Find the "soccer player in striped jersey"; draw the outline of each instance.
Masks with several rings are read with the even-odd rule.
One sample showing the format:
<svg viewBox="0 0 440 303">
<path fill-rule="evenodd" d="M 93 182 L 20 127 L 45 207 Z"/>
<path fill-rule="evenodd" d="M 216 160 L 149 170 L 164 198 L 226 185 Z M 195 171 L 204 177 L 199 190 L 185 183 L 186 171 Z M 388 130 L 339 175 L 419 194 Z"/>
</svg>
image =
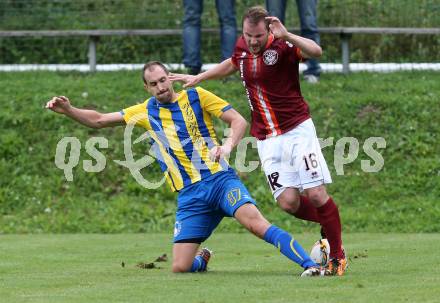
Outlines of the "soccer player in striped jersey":
<svg viewBox="0 0 440 303">
<path fill-rule="evenodd" d="M 328 271 L 318 266 L 291 235 L 267 221 L 259 211 L 254 200 L 225 159 L 243 136 L 248 122 L 232 108 L 230 104 L 213 94 L 199 87 L 176 93 L 169 78 L 169 72 L 162 63 L 155 61 L 145 64 L 143 71 L 144 86 L 153 96 L 140 104 L 132 106 L 117 112 L 103 114 L 96 111 L 76 108 L 71 105 L 69 99 L 63 96 L 54 97 L 46 104 L 46 108 L 65 115 L 88 127 L 98 128 L 129 124 L 137 125 L 146 129 L 152 140 L 157 159 L 172 190 L 178 192 L 176 219 L 174 231 L 173 260 L 172 272 L 198 272 L 205 271 L 212 252 L 205 248 L 200 250 L 200 244 L 207 239 L 225 216 L 233 217 L 253 234 L 278 248 L 282 254 L 305 269 L 300 276 L 319 276 L 328 275 Z M 231 133 L 222 146 L 217 143 L 211 116 L 219 118 L 230 125 Z"/>
<path fill-rule="evenodd" d="M 299 62 L 304 59 L 321 57 L 322 51 L 320 46 L 313 41 L 288 32 L 278 18 L 269 16 L 263 7 L 256 6 L 249 9 L 243 18 L 243 34 L 237 41 L 233 56 L 209 70 L 196 76 L 176 74 L 171 77 L 173 81 L 183 81 L 186 87 L 193 86 L 202 81 L 225 77 L 239 70 L 251 110 L 252 121 L 250 134 L 257 138 L 259 156 L 271 190 L 280 207 L 289 214 L 301 219 L 319 223 L 330 244 L 330 271 L 336 275 L 343 275 L 347 266 L 347 259 L 342 246 L 341 223 L 338 208 L 326 191 L 325 184 L 332 182 L 328 168 L 320 148 L 313 122 L 310 115 L 309 108 L 301 93 L 299 78 Z"/>
</svg>

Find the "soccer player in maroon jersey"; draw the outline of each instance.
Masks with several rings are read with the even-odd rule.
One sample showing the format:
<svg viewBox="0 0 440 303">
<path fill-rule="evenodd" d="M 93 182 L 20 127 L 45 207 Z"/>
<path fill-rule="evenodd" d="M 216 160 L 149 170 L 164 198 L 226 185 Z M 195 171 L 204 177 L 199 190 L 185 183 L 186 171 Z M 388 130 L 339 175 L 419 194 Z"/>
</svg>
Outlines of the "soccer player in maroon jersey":
<svg viewBox="0 0 440 303">
<path fill-rule="evenodd" d="M 263 7 L 257 6 L 249 9 L 243 18 L 243 35 L 238 39 L 232 57 L 222 62 L 213 68 L 196 76 L 176 74 L 170 77 L 175 81 L 183 81 L 186 87 L 195 85 L 201 81 L 225 77 L 239 70 L 251 110 L 251 135 L 257 138 L 259 156 L 271 190 L 280 207 L 289 214 L 304 220 L 320 223 L 330 245 L 330 257 L 329 268 L 334 275 L 343 275 L 347 266 L 347 259 L 342 247 L 341 224 L 338 208 L 327 192 L 324 184 L 333 182 L 320 148 L 313 122 L 311 118 L 308 105 L 302 96 L 299 81 L 299 62 L 304 59 L 321 57 L 322 52 L 321 47 L 313 41 L 288 32 L 278 18 L 269 16 Z"/>
</svg>

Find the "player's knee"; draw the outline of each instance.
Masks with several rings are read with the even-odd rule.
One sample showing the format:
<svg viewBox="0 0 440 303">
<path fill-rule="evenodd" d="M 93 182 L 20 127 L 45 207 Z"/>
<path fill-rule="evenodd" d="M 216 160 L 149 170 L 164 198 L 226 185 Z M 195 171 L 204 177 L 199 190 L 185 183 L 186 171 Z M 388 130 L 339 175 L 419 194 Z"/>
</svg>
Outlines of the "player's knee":
<svg viewBox="0 0 440 303">
<path fill-rule="evenodd" d="M 277 201 L 280 208 L 287 212 L 292 214 L 296 212 L 298 210 L 300 201 L 299 195 L 286 191 L 285 190 L 282 194 L 277 197 Z"/>
<path fill-rule="evenodd" d="M 236 219 L 247 229 L 252 233 L 257 236 L 261 238 L 263 237 L 266 230 L 271 224 L 265 219 L 261 213 L 256 207 L 256 206 L 248 202 L 238 209 L 235 214 Z"/>
<path fill-rule="evenodd" d="M 308 194 L 309 201 L 315 206 L 320 206 L 322 199 L 321 200 L 321 195 L 316 193 L 314 193 L 309 195 Z"/>
<path fill-rule="evenodd" d="M 321 186 L 306 190 L 306 194 L 309 200 L 315 207 L 319 207 L 325 204 L 329 197 L 326 191 L 325 186 Z"/>
<path fill-rule="evenodd" d="M 183 264 L 175 263 L 173 263 L 172 268 L 172 272 L 175 273 L 182 273 L 189 272 L 189 268 L 187 266 L 183 266 Z"/>
</svg>

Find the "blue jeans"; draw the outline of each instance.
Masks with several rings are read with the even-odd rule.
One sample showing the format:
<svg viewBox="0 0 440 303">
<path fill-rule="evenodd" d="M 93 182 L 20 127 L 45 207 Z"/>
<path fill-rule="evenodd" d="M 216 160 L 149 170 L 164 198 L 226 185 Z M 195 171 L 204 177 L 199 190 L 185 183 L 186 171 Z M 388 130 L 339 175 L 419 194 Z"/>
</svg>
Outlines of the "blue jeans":
<svg viewBox="0 0 440 303">
<path fill-rule="evenodd" d="M 320 38 L 318 30 L 317 21 L 317 11 L 316 9 L 318 0 L 296 0 L 297 7 L 300 20 L 301 36 L 308 38 L 314 41 L 319 45 L 320 43 Z M 278 17 L 284 25 L 285 17 L 286 4 L 287 0 L 266 0 L 266 6 L 268 11 L 270 15 Z M 312 75 L 319 76 L 321 72 L 321 68 L 317 59 L 308 59 L 306 62 L 307 66 L 307 70 L 303 72 L 306 75 Z"/>
<path fill-rule="evenodd" d="M 197 70 L 200 70 L 202 63 L 200 51 L 201 41 L 201 15 L 203 11 L 203 0 L 183 0 L 184 9 L 183 32 L 183 62 L 186 67 Z M 221 48 L 222 60 L 226 59 L 231 57 L 234 49 L 237 37 L 237 29 L 235 13 L 235 0 L 216 0 L 216 7 L 219 19 L 221 32 Z"/>
</svg>

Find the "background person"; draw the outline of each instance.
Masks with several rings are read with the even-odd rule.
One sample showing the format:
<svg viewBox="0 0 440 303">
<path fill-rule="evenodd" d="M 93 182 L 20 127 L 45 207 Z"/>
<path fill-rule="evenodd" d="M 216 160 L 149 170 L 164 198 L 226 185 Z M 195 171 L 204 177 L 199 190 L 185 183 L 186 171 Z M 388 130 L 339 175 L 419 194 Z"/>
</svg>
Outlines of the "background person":
<svg viewBox="0 0 440 303">
<path fill-rule="evenodd" d="M 183 0 L 184 9 L 183 32 L 183 62 L 189 73 L 195 75 L 199 73 L 202 66 L 201 51 L 201 17 L 203 10 L 203 0 Z M 221 46 L 221 50 L 222 60 L 231 57 L 237 37 L 237 31 L 235 11 L 235 0 L 216 0 L 215 2 L 220 24 Z"/>
<path fill-rule="evenodd" d="M 317 8 L 318 0 L 296 0 L 297 9 L 300 21 L 301 36 L 308 38 L 314 41 L 320 46 L 320 37 L 317 24 Z M 318 59 L 314 58 L 310 58 L 305 61 L 307 68 L 303 73 L 304 79 L 310 83 L 318 83 L 321 72 L 321 68 Z M 266 7 L 270 15 L 277 17 L 285 25 L 285 16 L 287 0 L 266 0 Z"/>
</svg>

